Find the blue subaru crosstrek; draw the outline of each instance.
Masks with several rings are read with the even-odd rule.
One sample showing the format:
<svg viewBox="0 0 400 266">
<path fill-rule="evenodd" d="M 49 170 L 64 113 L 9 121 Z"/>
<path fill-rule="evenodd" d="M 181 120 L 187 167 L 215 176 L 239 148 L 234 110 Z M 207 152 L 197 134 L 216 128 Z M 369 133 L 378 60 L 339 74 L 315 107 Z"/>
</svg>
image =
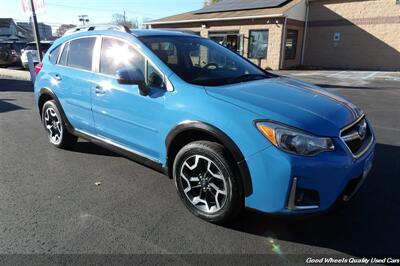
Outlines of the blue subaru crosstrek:
<svg viewBox="0 0 400 266">
<path fill-rule="evenodd" d="M 73 33 L 56 40 L 36 69 L 35 97 L 49 141 L 56 147 L 65 148 L 75 144 L 79 137 L 103 146 L 150 167 L 160 171 L 173 178 L 179 195 L 186 206 L 193 214 L 211 222 L 225 222 L 235 216 L 245 207 L 268 213 L 297 214 L 324 211 L 339 201 L 348 201 L 359 188 L 371 168 L 375 144 L 373 131 L 362 110 L 348 101 L 311 84 L 268 73 L 234 52 L 208 39 L 187 33 L 162 30 L 142 30 L 128 31 L 91 28 L 87 30 Z"/>
</svg>

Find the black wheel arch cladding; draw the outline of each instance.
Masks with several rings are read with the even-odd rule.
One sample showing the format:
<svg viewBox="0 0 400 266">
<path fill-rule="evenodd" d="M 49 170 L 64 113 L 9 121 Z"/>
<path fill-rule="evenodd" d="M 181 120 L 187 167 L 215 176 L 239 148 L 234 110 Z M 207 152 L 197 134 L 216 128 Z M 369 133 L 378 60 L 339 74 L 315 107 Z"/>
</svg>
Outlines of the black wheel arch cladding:
<svg viewBox="0 0 400 266">
<path fill-rule="evenodd" d="M 232 156 L 235 161 L 238 170 L 240 175 L 244 190 L 244 195 L 248 196 L 252 194 L 252 185 L 250 173 L 246 162 L 242 153 L 239 148 L 231 138 L 225 133 L 221 130 L 216 127 L 204 122 L 198 121 L 190 121 L 179 124 L 171 130 L 167 136 L 165 143 L 168 154 L 172 143 L 177 136 L 182 133 L 186 131 L 196 130 L 202 132 L 209 134 L 214 138 L 220 142 L 229 152 Z"/>
</svg>

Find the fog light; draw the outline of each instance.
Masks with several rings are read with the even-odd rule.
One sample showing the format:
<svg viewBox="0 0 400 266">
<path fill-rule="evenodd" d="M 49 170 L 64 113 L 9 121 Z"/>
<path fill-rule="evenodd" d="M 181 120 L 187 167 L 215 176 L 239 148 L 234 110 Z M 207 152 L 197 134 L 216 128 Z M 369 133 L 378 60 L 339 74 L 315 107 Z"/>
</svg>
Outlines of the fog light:
<svg viewBox="0 0 400 266">
<path fill-rule="evenodd" d="M 291 188 L 288 201 L 287 208 L 290 210 L 305 210 L 319 208 L 320 201 L 319 198 L 319 193 L 315 190 L 306 189 L 300 188 L 297 187 L 298 178 L 294 177 L 293 179 Z"/>
</svg>

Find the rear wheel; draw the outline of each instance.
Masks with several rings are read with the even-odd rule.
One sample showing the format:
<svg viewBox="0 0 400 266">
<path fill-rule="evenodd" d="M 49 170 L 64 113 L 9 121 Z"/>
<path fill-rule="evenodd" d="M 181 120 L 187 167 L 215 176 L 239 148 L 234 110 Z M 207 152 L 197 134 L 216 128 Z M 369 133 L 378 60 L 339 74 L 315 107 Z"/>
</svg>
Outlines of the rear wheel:
<svg viewBox="0 0 400 266">
<path fill-rule="evenodd" d="M 58 108 L 56 104 L 53 100 L 50 100 L 45 103 L 42 109 L 42 118 L 43 124 L 48 134 L 48 138 L 51 144 L 59 148 L 66 148 L 70 147 L 76 143 L 78 138 L 67 131 L 66 127 Z"/>
<path fill-rule="evenodd" d="M 217 143 L 208 141 L 197 141 L 184 146 L 178 153 L 175 159 L 173 169 L 173 173 L 178 192 L 186 207 L 195 215 L 207 221 L 218 223 L 224 223 L 234 218 L 243 209 L 243 199 L 242 186 L 233 168 L 229 163 L 227 151 L 223 146 Z"/>
</svg>

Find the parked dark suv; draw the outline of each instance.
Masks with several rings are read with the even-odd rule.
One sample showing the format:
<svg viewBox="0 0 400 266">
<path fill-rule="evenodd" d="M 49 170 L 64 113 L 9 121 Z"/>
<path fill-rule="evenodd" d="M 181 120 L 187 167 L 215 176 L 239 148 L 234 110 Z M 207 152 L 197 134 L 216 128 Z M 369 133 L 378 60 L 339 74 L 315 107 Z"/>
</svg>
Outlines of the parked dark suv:
<svg viewBox="0 0 400 266">
<path fill-rule="evenodd" d="M 6 41 L 4 42 L 0 42 L 0 67 L 5 67 L 19 64 L 21 60 L 21 49 L 25 47 L 26 43 L 24 42 L 16 42 Z"/>
</svg>

